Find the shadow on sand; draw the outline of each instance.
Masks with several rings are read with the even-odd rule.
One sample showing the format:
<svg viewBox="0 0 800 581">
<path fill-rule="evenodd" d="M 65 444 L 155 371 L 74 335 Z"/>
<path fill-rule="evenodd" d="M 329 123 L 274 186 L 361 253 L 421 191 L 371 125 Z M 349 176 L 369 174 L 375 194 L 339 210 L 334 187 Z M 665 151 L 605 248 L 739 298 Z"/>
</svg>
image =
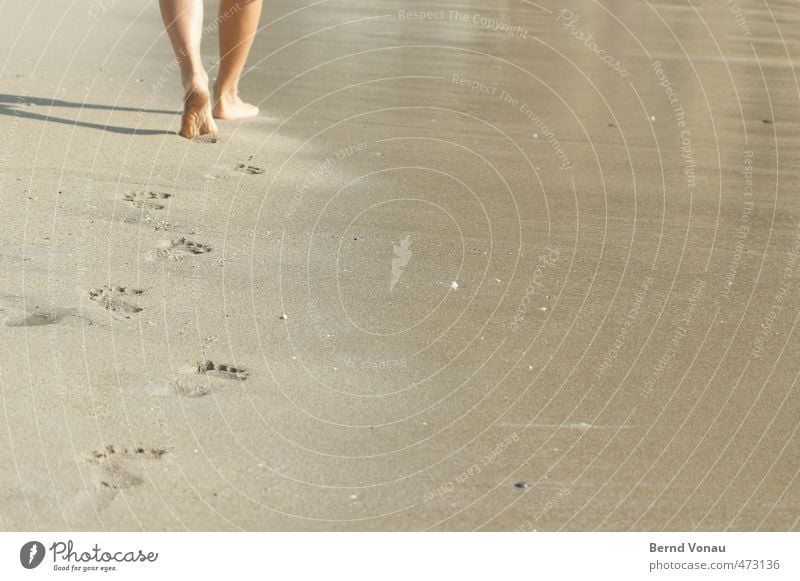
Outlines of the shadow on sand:
<svg viewBox="0 0 800 581">
<path fill-rule="evenodd" d="M 123 127 L 80 121 L 29 111 L 24 108 L 34 106 L 99 110 L 172 115 L 181 114 L 177 111 L 157 110 L 111 105 L 105 105 L 86 103 L 78 103 L 48 98 L 41 98 L 17 95 L 0 94 L 0 115 L 5 115 L 56 123 L 102 130 L 113 133 L 129 135 L 176 135 L 170 131 Z"/>
</svg>

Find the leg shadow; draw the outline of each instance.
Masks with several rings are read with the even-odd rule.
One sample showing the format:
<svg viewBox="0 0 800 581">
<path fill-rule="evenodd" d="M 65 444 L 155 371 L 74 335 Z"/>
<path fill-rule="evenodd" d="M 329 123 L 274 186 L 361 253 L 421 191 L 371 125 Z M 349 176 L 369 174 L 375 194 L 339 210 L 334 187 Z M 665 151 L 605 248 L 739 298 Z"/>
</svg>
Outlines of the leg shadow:
<svg viewBox="0 0 800 581">
<path fill-rule="evenodd" d="M 18 108 L 17 106 L 36 106 L 59 107 L 129 112 L 142 112 L 146 113 L 176 115 L 181 113 L 176 111 L 156 110 L 117 106 L 70 102 L 52 99 L 0 94 L 0 115 L 4 115 L 81 127 L 96 129 L 118 134 L 150 136 L 155 135 L 175 135 L 175 132 L 161 130 L 143 129 L 124 127 L 74 120 L 55 116 L 48 114 L 42 114 Z"/>
</svg>

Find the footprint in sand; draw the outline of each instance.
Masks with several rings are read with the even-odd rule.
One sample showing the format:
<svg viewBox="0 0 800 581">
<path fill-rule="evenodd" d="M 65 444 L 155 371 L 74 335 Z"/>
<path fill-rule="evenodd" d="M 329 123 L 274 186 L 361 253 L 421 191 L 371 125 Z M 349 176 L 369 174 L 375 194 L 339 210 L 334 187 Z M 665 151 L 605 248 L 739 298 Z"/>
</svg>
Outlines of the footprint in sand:
<svg viewBox="0 0 800 581">
<path fill-rule="evenodd" d="M 142 208 L 156 210 L 160 210 L 165 208 L 165 201 L 172 197 L 172 195 L 168 193 L 147 191 L 149 192 L 134 192 L 125 194 L 123 198 L 137 208 Z"/>
<path fill-rule="evenodd" d="M 249 374 L 246 368 L 217 363 L 210 360 L 205 360 L 198 363 L 175 382 L 178 393 L 184 396 L 197 397 L 208 395 L 211 391 L 215 383 L 230 382 L 242 382 L 248 380 Z"/>
<path fill-rule="evenodd" d="M 37 310 L 19 315 L 10 316 L 4 321 L 4 325 L 8 327 L 31 327 L 49 325 L 57 323 L 63 318 L 63 314 L 53 311 Z"/>
<path fill-rule="evenodd" d="M 147 448 L 141 447 L 125 448 L 109 445 L 103 449 L 92 451 L 85 459 L 92 469 L 93 474 L 91 483 L 95 486 L 79 491 L 73 500 L 65 507 L 69 520 L 78 522 L 92 514 L 98 515 L 111 505 L 117 496 L 122 491 L 134 488 L 144 483 L 144 478 L 131 471 L 130 465 L 134 464 L 136 460 L 143 461 L 158 460 L 168 452 L 163 448 Z"/>
<path fill-rule="evenodd" d="M 237 165 L 236 171 L 237 171 L 251 175 L 257 175 L 265 173 L 265 170 L 256 166 L 249 165 L 247 164 L 241 163 Z"/>
<path fill-rule="evenodd" d="M 171 260 L 181 260 L 187 257 L 210 253 L 212 249 L 207 245 L 192 241 L 185 238 L 179 238 L 163 244 L 159 249 L 155 251 L 155 256 Z"/>
<path fill-rule="evenodd" d="M 133 460 L 160 460 L 168 451 L 163 448 L 146 448 L 142 447 L 126 448 L 109 445 L 103 449 L 92 451 L 89 456 L 88 462 L 96 467 L 98 475 L 97 480 L 98 487 L 102 489 L 109 489 L 113 491 L 125 490 L 144 483 L 144 479 L 130 471 L 126 465 Z"/>
<path fill-rule="evenodd" d="M 137 289 L 131 289 L 119 286 L 115 287 L 104 286 L 89 291 L 89 298 L 106 309 L 115 312 L 119 312 L 127 314 L 133 314 L 141 312 L 143 308 L 129 301 L 143 294 L 144 291 Z"/>
</svg>

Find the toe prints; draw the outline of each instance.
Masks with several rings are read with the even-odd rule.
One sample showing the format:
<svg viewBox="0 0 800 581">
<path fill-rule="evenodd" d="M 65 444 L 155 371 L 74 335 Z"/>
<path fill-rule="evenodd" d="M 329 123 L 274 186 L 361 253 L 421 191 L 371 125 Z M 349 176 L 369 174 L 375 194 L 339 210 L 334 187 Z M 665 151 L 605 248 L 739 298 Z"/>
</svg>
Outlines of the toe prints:
<svg viewBox="0 0 800 581">
<path fill-rule="evenodd" d="M 89 292 L 89 298 L 108 310 L 128 314 L 133 314 L 141 312 L 144 309 L 134 302 L 138 296 L 142 295 L 144 291 L 137 289 L 131 289 L 124 287 L 112 287 L 104 286 L 104 287 L 93 289 Z"/>
<path fill-rule="evenodd" d="M 125 194 L 124 199 L 135 207 L 156 210 L 160 210 L 165 208 L 166 200 L 172 197 L 170 193 L 147 191 L 149 192 L 134 192 Z"/>
<path fill-rule="evenodd" d="M 197 363 L 197 373 L 201 375 L 206 375 L 216 377 L 223 379 L 239 381 L 245 381 L 249 375 L 246 369 L 239 367 L 230 366 L 225 364 L 219 364 L 209 360 Z"/>
<path fill-rule="evenodd" d="M 164 448 L 155 448 L 135 447 L 129 448 L 112 445 L 108 445 L 100 450 L 96 450 L 91 453 L 91 457 L 94 461 L 99 462 L 106 460 L 148 459 L 161 459 L 168 451 Z"/>
<path fill-rule="evenodd" d="M 204 244 L 189 240 L 185 238 L 180 238 L 171 241 L 163 245 L 155 252 L 156 256 L 170 260 L 181 260 L 185 258 L 210 253 L 212 248 Z"/>
</svg>

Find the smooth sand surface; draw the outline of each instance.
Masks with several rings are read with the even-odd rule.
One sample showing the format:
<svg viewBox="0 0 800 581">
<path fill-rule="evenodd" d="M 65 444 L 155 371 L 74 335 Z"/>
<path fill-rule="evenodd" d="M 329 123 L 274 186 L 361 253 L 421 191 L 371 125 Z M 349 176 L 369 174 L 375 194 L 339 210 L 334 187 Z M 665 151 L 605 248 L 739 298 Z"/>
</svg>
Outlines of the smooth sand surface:
<svg viewBox="0 0 800 581">
<path fill-rule="evenodd" d="M 262 110 L 257 120 L 220 123 L 217 142 L 179 139 L 181 92 L 156 2 L 5 2 L 0 29 L 0 528 L 6 530 L 799 530 L 800 308 L 799 104 L 800 13 L 795 2 L 576 0 L 567 6 L 549 2 L 268 1 L 241 91 Z M 209 3 L 204 51 L 214 78 L 216 3 Z"/>
</svg>

